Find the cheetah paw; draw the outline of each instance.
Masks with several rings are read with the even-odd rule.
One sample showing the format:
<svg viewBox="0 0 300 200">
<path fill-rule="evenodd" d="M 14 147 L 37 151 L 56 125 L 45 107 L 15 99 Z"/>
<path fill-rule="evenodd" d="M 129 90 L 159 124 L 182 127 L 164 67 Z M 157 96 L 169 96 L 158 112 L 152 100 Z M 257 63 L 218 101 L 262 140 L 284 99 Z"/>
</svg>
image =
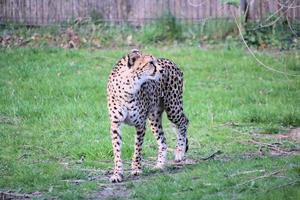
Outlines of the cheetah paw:
<svg viewBox="0 0 300 200">
<path fill-rule="evenodd" d="M 176 148 L 175 155 L 175 162 L 180 162 L 185 160 L 185 151 L 181 150 L 183 149 L 178 148 L 177 150 Z"/>
<path fill-rule="evenodd" d="M 139 176 L 142 172 L 142 170 L 140 169 L 133 169 L 132 168 L 131 175 L 135 176 Z"/>
<path fill-rule="evenodd" d="M 164 164 L 160 163 L 157 163 L 154 167 L 154 169 L 159 170 L 163 170 L 164 168 Z"/>
<path fill-rule="evenodd" d="M 110 177 L 110 181 L 113 183 L 117 183 L 122 181 L 123 177 L 123 175 L 121 174 L 114 174 Z"/>
</svg>

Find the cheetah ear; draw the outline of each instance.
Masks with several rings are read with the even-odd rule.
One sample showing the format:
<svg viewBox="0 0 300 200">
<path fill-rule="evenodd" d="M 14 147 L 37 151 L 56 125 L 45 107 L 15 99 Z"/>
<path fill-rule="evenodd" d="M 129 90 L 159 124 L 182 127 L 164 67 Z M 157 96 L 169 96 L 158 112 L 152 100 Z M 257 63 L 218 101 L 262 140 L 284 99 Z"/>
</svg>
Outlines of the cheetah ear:
<svg viewBox="0 0 300 200">
<path fill-rule="evenodd" d="M 127 63 L 128 68 L 131 68 L 134 64 L 136 60 L 140 57 L 141 57 L 141 54 L 139 50 L 135 49 L 131 50 L 131 53 L 128 54 L 127 57 L 128 62 Z"/>
</svg>

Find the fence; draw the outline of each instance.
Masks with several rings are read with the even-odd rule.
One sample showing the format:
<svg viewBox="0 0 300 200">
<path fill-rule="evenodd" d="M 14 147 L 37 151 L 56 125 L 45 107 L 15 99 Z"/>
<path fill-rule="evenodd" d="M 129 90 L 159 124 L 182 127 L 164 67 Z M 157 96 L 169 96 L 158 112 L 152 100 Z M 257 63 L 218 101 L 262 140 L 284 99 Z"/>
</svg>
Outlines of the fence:
<svg viewBox="0 0 300 200">
<path fill-rule="evenodd" d="M 166 12 L 170 12 L 178 19 L 192 21 L 201 21 L 205 19 L 226 18 L 231 18 L 235 15 L 239 15 L 240 11 L 239 7 L 229 4 L 225 4 L 223 0 L 0 0 L 0 23 L 4 23 L 13 22 L 28 25 L 41 25 L 58 24 L 64 22 L 69 22 L 75 19 L 80 19 L 90 17 L 111 22 L 128 22 L 141 24 L 154 19 Z M 275 13 L 284 15 L 292 20 L 300 20 L 300 2 L 297 0 L 247 0 L 249 9 L 249 19 L 255 20 L 259 20 L 271 13 Z"/>
</svg>

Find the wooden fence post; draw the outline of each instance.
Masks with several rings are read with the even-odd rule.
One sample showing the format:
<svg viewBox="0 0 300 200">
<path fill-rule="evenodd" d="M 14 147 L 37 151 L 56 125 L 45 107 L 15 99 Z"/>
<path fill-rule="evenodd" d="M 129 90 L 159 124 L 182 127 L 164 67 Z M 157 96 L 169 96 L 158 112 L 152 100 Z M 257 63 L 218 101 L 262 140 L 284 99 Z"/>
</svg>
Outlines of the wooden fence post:
<svg viewBox="0 0 300 200">
<path fill-rule="evenodd" d="M 240 0 L 240 3 L 241 15 L 244 19 L 243 18 L 244 23 L 247 23 L 249 16 L 249 9 L 250 3 L 249 5 L 247 0 Z"/>
</svg>

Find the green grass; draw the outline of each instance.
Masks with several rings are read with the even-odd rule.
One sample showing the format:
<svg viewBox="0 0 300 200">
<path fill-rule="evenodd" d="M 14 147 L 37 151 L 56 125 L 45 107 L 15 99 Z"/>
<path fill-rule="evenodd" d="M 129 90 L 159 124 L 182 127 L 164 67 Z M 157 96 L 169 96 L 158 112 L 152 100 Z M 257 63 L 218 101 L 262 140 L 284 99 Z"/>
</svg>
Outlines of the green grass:
<svg viewBox="0 0 300 200">
<path fill-rule="evenodd" d="M 257 65 L 256 61 L 242 49 L 224 50 L 204 50 L 194 47 L 168 47 L 164 48 L 148 48 L 143 50 L 158 57 L 166 57 L 176 62 L 185 74 L 184 97 L 184 108 L 190 120 L 190 126 L 188 131 L 190 144 L 189 158 L 198 159 L 218 150 L 223 152 L 220 159 L 202 162 L 176 171 L 170 169 L 165 172 L 153 172 L 149 167 L 145 168 L 145 175 L 140 178 L 144 182 L 128 181 L 125 185 L 130 192 L 129 198 L 150 199 L 293 199 L 299 198 L 300 156 L 272 157 L 268 155 L 261 157 L 244 157 L 249 153 L 256 153 L 258 149 L 255 145 L 246 143 L 253 137 L 252 133 L 274 134 L 287 131 L 290 127 L 300 127 L 300 78 L 273 73 Z M 108 116 L 106 106 L 106 84 L 108 75 L 116 61 L 128 51 L 124 49 L 100 50 L 79 50 L 14 48 L 0 50 L 0 190 L 11 190 L 21 193 L 41 192 L 44 198 L 74 199 L 85 198 L 102 189 L 109 180 L 89 180 L 91 173 L 87 173 L 85 169 L 109 170 L 112 166 L 112 151 Z M 268 64 L 279 70 L 294 74 L 300 74 L 300 67 L 299 51 L 279 54 L 260 53 L 258 57 Z M 124 160 L 130 160 L 133 151 L 134 137 L 134 129 L 130 127 L 123 127 L 124 143 L 122 153 Z M 156 155 L 156 142 L 148 129 L 144 146 L 144 157 L 147 161 Z M 169 147 L 174 148 L 176 139 L 165 116 L 164 125 Z M 288 139 L 281 141 L 286 148 L 300 149 L 300 143 Z M 281 170 L 278 176 L 272 176 L 255 180 L 255 178 L 277 170 Z M 277 138 L 263 137 L 257 139 L 267 142 L 275 142 Z M 69 180 L 86 180 L 79 184 L 71 184 Z M 237 174 L 252 170 L 265 170 L 247 174 Z M 169 152 L 169 160 L 174 156 Z"/>
<path fill-rule="evenodd" d="M 298 165 L 299 158 L 280 158 L 275 158 L 255 159 L 243 160 L 237 159 L 231 162 L 217 161 L 213 161 L 186 168 L 176 175 L 167 173 L 161 175 L 161 177 L 149 181 L 145 184 L 134 184 L 134 188 L 138 191 L 134 194 L 137 199 L 236 199 L 296 199 L 299 197 L 300 193 L 298 189 L 300 185 L 293 187 L 284 187 L 286 180 L 276 177 L 268 177 L 255 180 L 253 179 L 268 174 L 274 170 L 282 169 L 283 168 L 288 171 L 290 176 L 296 176 L 299 172 L 299 168 L 292 170 Z M 241 172 L 249 172 L 244 174 Z M 283 174 L 287 175 L 288 173 L 286 172 Z M 279 191 L 277 190 L 280 185 Z"/>
</svg>

